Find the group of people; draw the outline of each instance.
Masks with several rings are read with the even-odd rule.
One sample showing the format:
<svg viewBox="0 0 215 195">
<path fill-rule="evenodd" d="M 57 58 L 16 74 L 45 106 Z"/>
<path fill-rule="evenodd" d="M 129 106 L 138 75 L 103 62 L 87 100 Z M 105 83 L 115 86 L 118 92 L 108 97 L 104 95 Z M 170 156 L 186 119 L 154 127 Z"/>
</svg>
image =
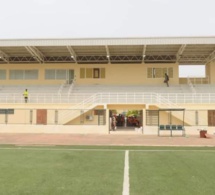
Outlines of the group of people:
<svg viewBox="0 0 215 195">
<path fill-rule="evenodd" d="M 116 115 L 112 115 L 111 120 L 111 130 L 115 131 L 117 128 L 118 127 L 138 127 L 140 126 L 140 122 L 137 118 L 136 116 L 131 116 L 127 117 L 123 115 L 119 114 L 118 116 Z"/>
<path fill-rule="evenodd" d="M 127 119 L 127 126 L 138 127 L 140 126 L 140 122 L 137 118 L 136 116 L 129 116 Z"/>
</svg>

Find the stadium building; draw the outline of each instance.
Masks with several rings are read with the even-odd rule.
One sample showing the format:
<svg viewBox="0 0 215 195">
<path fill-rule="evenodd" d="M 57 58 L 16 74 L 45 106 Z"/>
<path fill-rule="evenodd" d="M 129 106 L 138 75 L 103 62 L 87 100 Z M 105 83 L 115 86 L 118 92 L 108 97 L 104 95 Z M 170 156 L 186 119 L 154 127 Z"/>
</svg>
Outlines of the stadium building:
<svg viewBox="0 0 215 195">
<path fill-rule="evenodd" d="M 21 39 L 0 40 L 0 122 L 1 126 L 0 132 L 41 133 L 91 133 L 104 134 L 113 133 L 117 134 L 122 133 L 153 135 L 159 134 L 172 135 L 199 134 L 198 130 L 206 128 L 209 133 L 214 133 L 215 117 L 215 37 L 159 37 L 155 38 L 129 38 L 73 39 Z M 179 78 L 179 65 L 205 65 L 205 78 Z M 26 104 L 23 95 L 24 89 L 28 90 L 28 101 Z M 169 88 L 164 81 L 165 72 L 169 77 Z"/>
</svg>

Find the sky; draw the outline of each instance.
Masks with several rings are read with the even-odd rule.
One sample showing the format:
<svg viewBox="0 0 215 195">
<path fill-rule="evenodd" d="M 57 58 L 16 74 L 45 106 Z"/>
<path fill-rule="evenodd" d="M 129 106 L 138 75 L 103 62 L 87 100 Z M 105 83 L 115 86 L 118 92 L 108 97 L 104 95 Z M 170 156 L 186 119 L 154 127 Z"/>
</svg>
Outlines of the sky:
<svg viewBox="0 0 215 195">
<path fill-rule="evenodd" d="M 1 9 L 0 14 L 0 39 L 22 39 L 53 38 L 117 38 L 140 37 L 165 37 L 170 36 L 174 37 L 191 36 L 215 36 L 215 16 L 214 12 L 215 6 L 215 0 L 0 0 Z"/>
<path fill-rule="evenodd" d="M 215 16 L 214 12 L 215 4 L 215 0 L 0 0 L 1 5 L 0 18 L 0 39 L 15 38 L 84 38 L 139 37 L 181 36 L 215 36 Z"/>
</svg>

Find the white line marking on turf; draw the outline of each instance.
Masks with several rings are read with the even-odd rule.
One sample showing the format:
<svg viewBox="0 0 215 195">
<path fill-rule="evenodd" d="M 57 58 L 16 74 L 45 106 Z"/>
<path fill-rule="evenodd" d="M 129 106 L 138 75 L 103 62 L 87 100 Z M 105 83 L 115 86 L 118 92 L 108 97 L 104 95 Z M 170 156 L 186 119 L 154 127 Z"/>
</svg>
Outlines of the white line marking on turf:
<svg viewBox="0 0 215 195">
<path fill-rule="evenodd" d="M 123 190 L 122 195 L 129 195 L 129 151 L 127 150 L 125 151 L 125 155 L 124 170 L 124 177 L 123 186 Z"/>
</svg>

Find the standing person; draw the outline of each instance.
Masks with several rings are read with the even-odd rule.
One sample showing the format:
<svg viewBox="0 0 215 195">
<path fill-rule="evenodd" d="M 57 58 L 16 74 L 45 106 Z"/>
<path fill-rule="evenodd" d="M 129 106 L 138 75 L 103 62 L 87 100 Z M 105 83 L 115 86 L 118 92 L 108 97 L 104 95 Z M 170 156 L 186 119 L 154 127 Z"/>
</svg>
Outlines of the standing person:
<svg viewBox="0 0 215 195">
<path fill-rule="evenodd" d="M 114 115 L 112 118 L 112 130 L 115 131 L 116 129 L 116 121 L 117 123 L 116 118 Z"/>
<path fill-rule="evenodd" d="M 26 104 L 28 101 L 28 90 L 26 88 L 25 91 L 23 93 L 24 99 Z"/>
<path fill-rule="evenodd" d="M 169 82 L 168 84 L 169 81 L 169 75 L 168 77 L 167 73 L 165 73 L 165 78 L 164 83 L 166 83 L 167 85 L 168 88 L 169 86 Z"/>
</svg>

